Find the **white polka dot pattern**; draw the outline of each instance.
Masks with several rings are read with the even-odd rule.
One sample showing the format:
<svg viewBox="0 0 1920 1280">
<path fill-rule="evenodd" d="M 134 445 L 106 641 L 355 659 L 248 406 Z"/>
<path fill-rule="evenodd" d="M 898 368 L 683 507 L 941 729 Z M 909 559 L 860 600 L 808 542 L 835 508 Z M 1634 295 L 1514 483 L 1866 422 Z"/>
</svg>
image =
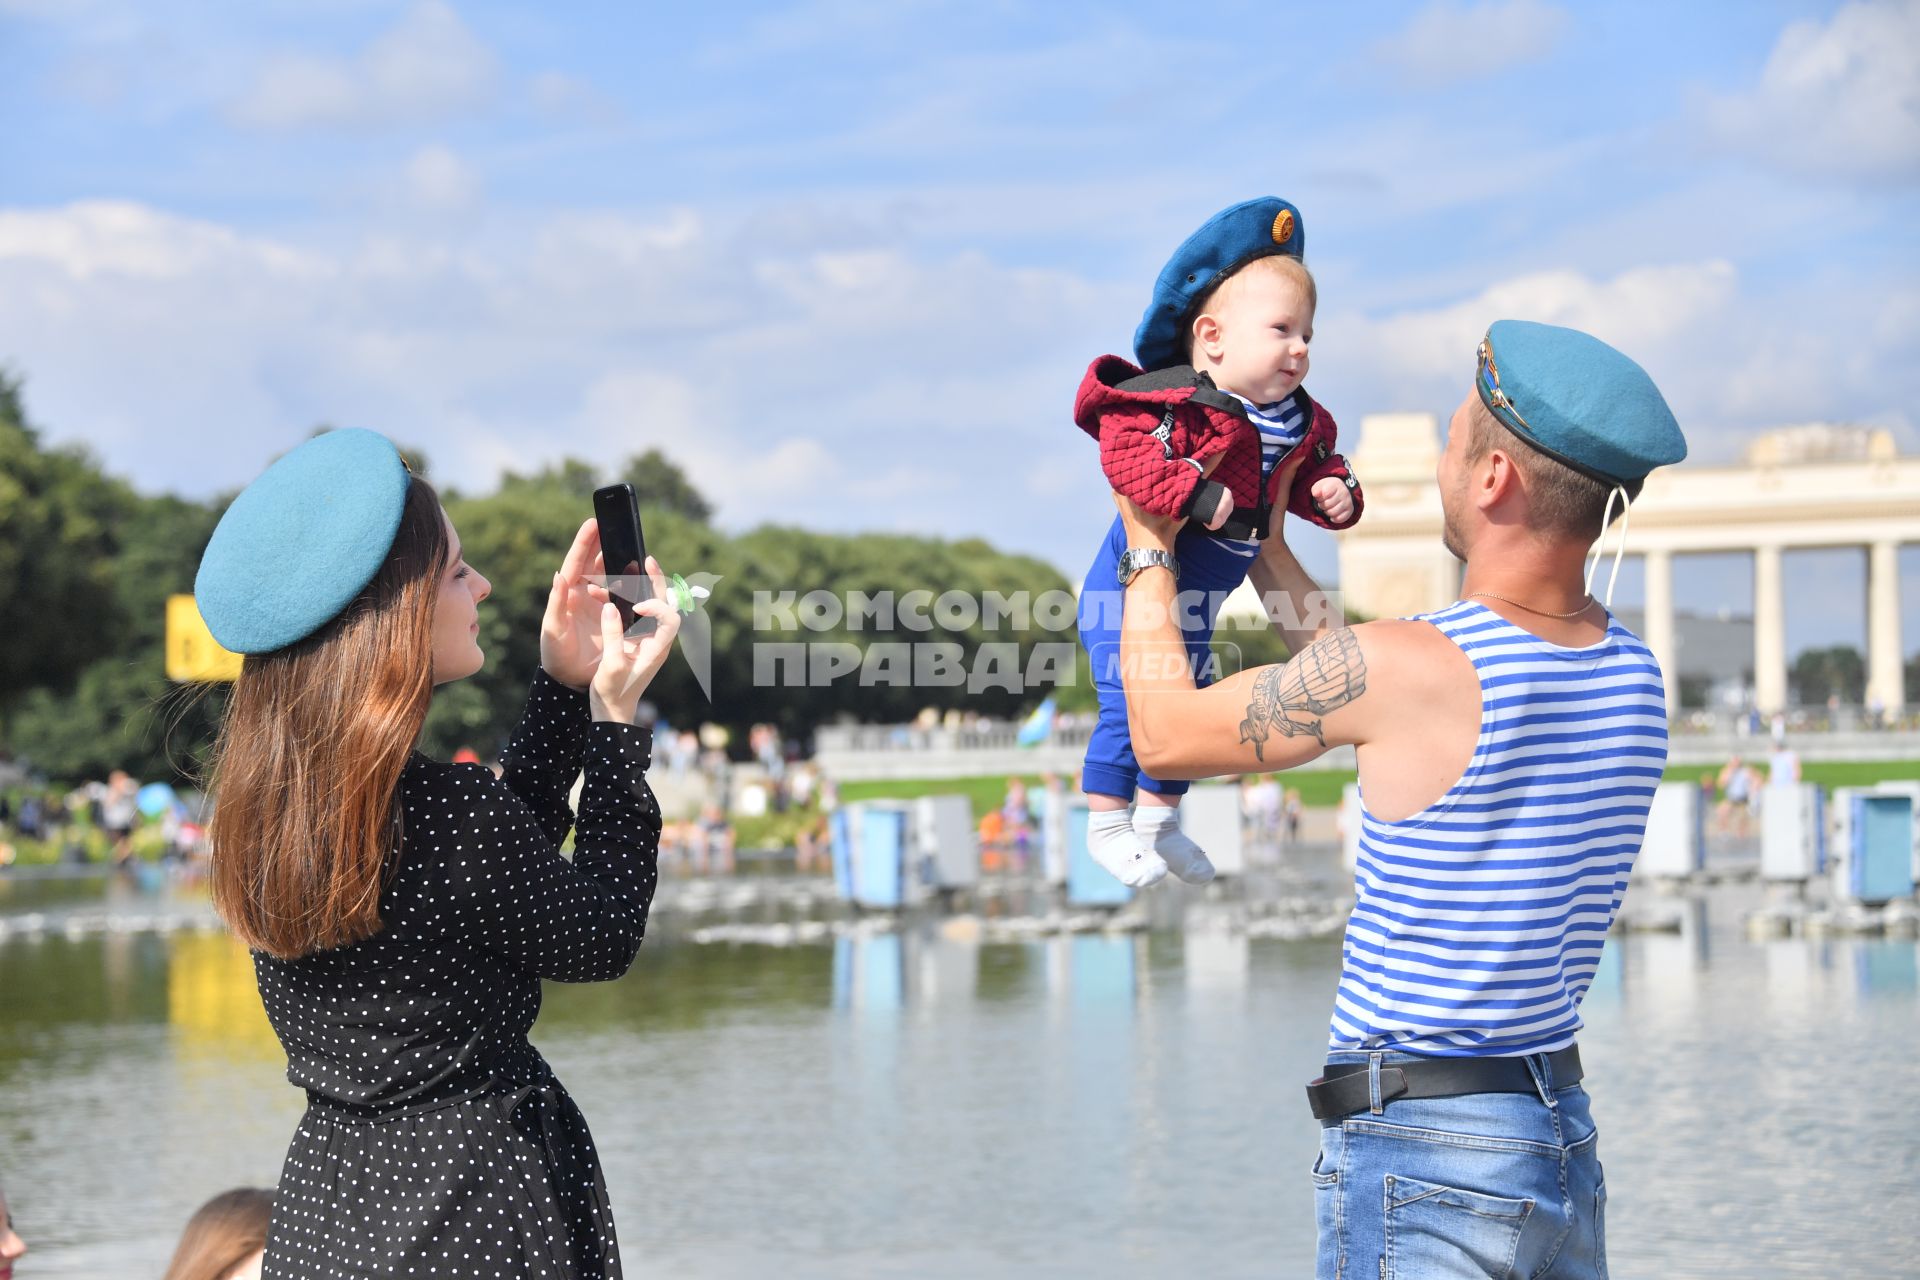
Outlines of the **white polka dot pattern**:
<svg viewBox="0 0 1920 1280">
<path fill-rule="evenodd" d="M 415 753 L 400 779 L 403 839 L 382 895 L 383 930 L 359 944 L 289 962 L 253 955 L 263 1003 L 288 1056 L 288 1079 L 308 1091 L 309 1102 L 283 1167 L 263 1272 L 269 1280 L 399 1277 L 619 1275 L 612 1218 L 587 1124 L 526 1036 L 540 1009 L 541 980 L 598 981 L 621 977 L 638 953 L 656 883 L 660 814 L 645 777 L 651 738 L 643 728 L 589 720 L 587 697 L 540 673 L 506 753 L 503 778 L 482 766 L 442 764 Z M 557 852 L 574 820 L 566 798 L 583 765 L 586 772 L 572 862 Z"/>
</svg>

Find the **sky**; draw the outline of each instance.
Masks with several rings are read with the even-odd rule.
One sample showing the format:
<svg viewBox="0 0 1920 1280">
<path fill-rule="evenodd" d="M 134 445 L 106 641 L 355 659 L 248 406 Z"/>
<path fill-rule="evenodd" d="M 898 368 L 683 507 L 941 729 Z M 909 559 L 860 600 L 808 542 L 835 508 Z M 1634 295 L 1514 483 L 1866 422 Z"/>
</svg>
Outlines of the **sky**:
<svg viewBox="0 0 1920 1280">
<path fill-rule="evenodd" d="M 428 454 L 434 480 L 470 491 L 570 455 L 611 467 L 651 446 L 679 460 L 734 530 L 771 520 L 819 528 L 978 536 L 1082 575 L 1112 513 L 1093 449 L 1069 418 L 1074 387 L 1094 355 L 1127 351 L 1154 275 L 1176 243 L 1218 207 L 1278 193 L 1299 205 L 1321 298 L 1308 386 L 1354 443 L 1364 414 L 1451 410 L 1467 387 L 1476 338 L 1502 314 L 1585 327 L 1642 361 L 1675 407 L 1699 463 L 1732 463 L 1758 430 L 1819 419 L 1880 425 L 1920 453 L 1920 2 L 1554 5 L 1546 0 L 1204 5 L 820 0 L 786 5 L 515 4 L 444 0 L 259 0 L 155 6 L 128 0 L 0 0 L 0 361 L 25 379 L 28 409 L 53 442 L 80 441 L 142 489 L 203 497 L 238 488 L 320 423 L 371 427 Z M 1790 647 L 1863 640 L 1863 559 L 1790 557 Z M 1700 600 L 1746 608 L 1751 589 L 1740 565 L 1694 570 Z M 1902 553 L 1906 648 L 1920 648 L 1920 548 Z M 1297 538 L 1309 567 L 1332 574 L 1332 538 L 1312 530 Z"/>
</svg>

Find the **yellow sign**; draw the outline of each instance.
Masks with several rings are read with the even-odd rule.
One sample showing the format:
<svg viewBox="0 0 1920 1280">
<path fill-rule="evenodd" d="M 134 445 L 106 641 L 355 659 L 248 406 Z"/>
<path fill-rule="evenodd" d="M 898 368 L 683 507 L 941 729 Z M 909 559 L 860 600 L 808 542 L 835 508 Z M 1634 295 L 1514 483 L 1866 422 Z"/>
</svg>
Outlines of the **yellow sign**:
<svg viewBox="0 0 1920 1280">
<path fill-rule="evenodd" d="M 167 600 L 165 645 L 166 673 L 170 679 L 183 682 L 222 682 L 236 680 L 242 667 L 242 656 L 223 648 L 213 637 L 198 610 L 193 595 L 172 595 Z"/>
</svg>

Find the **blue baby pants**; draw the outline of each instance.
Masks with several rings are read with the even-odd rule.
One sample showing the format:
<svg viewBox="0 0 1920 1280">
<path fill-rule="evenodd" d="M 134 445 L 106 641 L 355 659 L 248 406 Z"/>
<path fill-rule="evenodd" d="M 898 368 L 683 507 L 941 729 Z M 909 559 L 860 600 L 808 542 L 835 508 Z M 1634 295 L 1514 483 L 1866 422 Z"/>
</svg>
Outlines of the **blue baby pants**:
<svg viewBox="0 0 1920 1280">
<path fill-rule="evenodd" d="M 1312 1169 L 1317 1226 L 1316 1280 L 1445 1280 L 1468 1277 L 1532 1277 L 1547 1280 L 1603 1280 L 1606 1275 L 1604 1224 L 1606 1188 L 1588 1096 L 1580 1084 L 1556 1085 L 1545 1054 L 1529 1057 L 1535 1091 L 1390 1101 L 1322 1129 L 1320 1154 Z M 1339 1051 L 1328 1055 L 1328 1063 L 1368 1063 L 1370 1071 L 1414 1058 L 1404 1053 Z"/>
<path fill-rule="evenodd" d="M 1117 582 L 1118 559 L 1127 546 L 1124 527 L 1117 515 L 1087 574 L 1079 601 L 1078 623 L 1081 642 L 1089 656 L 1098 703 L 1098 721 L 1087 747 L 1082 776 L 1083 791 L 1131 800 L 1137 787 L 1162 795 L 1183 795 L 1189 783 L 1155 779 L 1140 770 L 1132 748 L 1119 663 L 1119 639 L 1124 591 Z M 1181 568 L 1176 611 L 1198 687 L 1211 683 L 1211 640 L 1221 603 L 1244 581 L 1252 561 L 1204 531 L 1187 526 L 1178 534 L 1174 552 Z"/>
</svg>

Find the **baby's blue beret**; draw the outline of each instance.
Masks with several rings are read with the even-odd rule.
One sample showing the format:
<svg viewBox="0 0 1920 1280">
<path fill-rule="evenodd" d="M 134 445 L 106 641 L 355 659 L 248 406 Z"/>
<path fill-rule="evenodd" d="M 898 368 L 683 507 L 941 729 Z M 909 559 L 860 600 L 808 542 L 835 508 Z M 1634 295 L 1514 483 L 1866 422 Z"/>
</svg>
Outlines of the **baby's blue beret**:
<svg viewBox="0 0 1920 1280">
<path fill-rule="evenodd" d="M 1688 453 L 1685 438 L 1669 406 L 1648 374 L 1634 361 L 1602 341 L 1578 330 L 1532 322 L 1500 319 L 1489 328 L 1481 348 L 1476 385 L 1482 400 L 1503 423 L 1537 448 L 1579 470 L 1607 482 L 1636 483 L 1656 468 L 1682 461 Z"/>
<path fill-rule="evenodd" d="M 1179 340 L 1181 326 L 1195 300 L 1220 277 L 1259 257 L 1280 253 L 1303 258 L 1304 234 L 1299 212 L 1292 204 L 1273 196 L 1240 202 L 1214 215 L 1179 246 L 1156 280 L 1152 296 L 1134 339 L 1137 363 L 1149 371 L 1182 363 Z"/>
<path fill-rule="evenodd" d="M 237 497 L 219 521 L 201 561 L 195 584 L 195 602 L 217 642 L 239 654 L 260 654 L 279 649 L 308 636 L 339 615 L 373 578 L 389 553 L 399 527 L 411 476 L 396 447 L 382 435 L 363 429 L 339 429 L 314 437 L 275 462 Z"/>
</svg>

